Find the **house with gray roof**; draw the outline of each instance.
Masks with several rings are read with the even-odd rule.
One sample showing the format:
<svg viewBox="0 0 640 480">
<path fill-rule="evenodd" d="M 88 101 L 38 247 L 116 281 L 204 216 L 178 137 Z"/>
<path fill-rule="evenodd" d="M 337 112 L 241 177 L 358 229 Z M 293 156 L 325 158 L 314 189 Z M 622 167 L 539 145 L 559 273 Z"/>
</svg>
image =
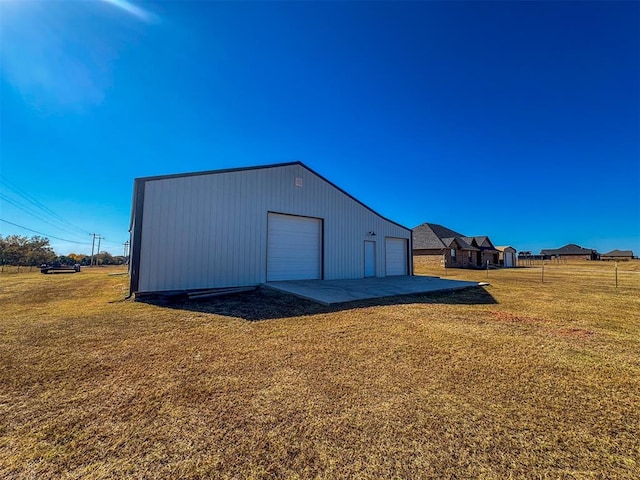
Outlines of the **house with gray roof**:
<svg viewBox="0 0 640 480">
<path fill-rule="evenodd" d="M 597 260 L 599 256 L 598 252 L 594 249 L 585 248 L 575 244 L 568 244 L 564 246 L 556 249 L 541 249 L 541 255 L 545 258 L 568 259 L 576 259 Z"/>
<path fill-rule="evenodd" d="M 616 249 L 609 252 L 600 255 L 600 260 L 623 260 L 621 261 L 631 260 L 635 258 L 632 250 L 622 250 Z"/>
<path fill-rule="evenodd" d="M 426 257 L 430 257 L 434 263 L 453 268 L 480 268 L 488 264 L 497 265 L 499 252 L 494 246 L 488 236 L 467 236 L 438 224 L 424 223 L 413 229 L 413 257 L 421 257 L 428 262 Z"/>
</svg>

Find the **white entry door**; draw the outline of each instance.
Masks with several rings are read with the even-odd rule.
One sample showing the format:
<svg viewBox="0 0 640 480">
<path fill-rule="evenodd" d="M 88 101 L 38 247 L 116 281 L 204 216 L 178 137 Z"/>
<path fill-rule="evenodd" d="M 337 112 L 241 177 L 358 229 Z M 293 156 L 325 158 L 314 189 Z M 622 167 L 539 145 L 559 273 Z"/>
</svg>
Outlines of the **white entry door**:
<svg viewBox="0 0 640 480">
<path fill-rule="evenodd" d="M 267 281 L 315 279 L 321 279 L 322 275 L 322 219 L 305 217 L 284 214 L 268 213 L 267 265 Z"/>
<path fill-rule="evenodd" d="M 386 238 L 385 255 L 386 276 L 408 275 L 407 260 L 407 239 L 388 237 Z"/>
<path fill-rule="evenodd" d="M 375 263 L 375 242 L 371 241 L 365 241 L 364 244 L 365 249 L 364 252 L 364 277 L 374 277 L 376 274 Z"/>
</svg>

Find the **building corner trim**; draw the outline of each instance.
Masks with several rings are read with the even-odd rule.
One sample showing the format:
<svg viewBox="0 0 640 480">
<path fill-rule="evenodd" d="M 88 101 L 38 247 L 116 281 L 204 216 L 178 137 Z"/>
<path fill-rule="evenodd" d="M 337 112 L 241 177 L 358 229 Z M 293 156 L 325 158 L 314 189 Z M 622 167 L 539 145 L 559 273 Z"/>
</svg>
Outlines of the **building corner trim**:
<svg viewBox="0 0 640 480">
<path fill-rule="evenodd" d="M 136 179 L 134 185 L 135 194 L 134 199 L 135 203 L 133 229 L 130 264 L 131 273 L 130 290 L 130 295 L 139 291 L 139 276 L 142 236 L 142 227 L 144 207 L 145 183 L 144 179 Z"/>
</svg>

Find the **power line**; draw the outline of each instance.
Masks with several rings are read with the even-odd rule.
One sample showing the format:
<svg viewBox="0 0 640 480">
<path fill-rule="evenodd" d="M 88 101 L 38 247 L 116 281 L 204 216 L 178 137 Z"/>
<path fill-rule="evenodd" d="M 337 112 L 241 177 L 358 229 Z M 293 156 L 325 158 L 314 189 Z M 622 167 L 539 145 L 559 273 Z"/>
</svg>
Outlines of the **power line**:
<svg viewBox="0 0 640 480">
<path fill-rule="evenodd" d="M 31 204 L 29 205 L 19 202 L 17 198 L 11 198 L 0 191 L 0 199 L 10 204 L 34 217 L 40 221 L 44 222 L 53 227 L 72 235 L 78 235 L 78 231 L 91 235 L 95 235 L 73 224 L 58 214 L 12 182 L 4 175 L 0 174 L 0 184 L 2 184 Z M 120 247 L 121 243 L 109 242 L 101 242 L 112 247 Z M 80 242 L 68 239 L 64 239 L 64 241 L 86 245 L 89 244 L 86 242 Z M 49 219 L 43 217 L 41 213 L 35 210 L 31 205 L 36 207 L 47 215 Z M 52 238 L 60 239 L 61 238 L 51 235 L 46 235 Z M 75 230 L 76 231 L 69 230 L 67 226 Z M 27 229 L 30 231 L 38 232 L 31 229 Z M 53 224 L 50 220 L 57 222 Z M 101 239 L 105 240 L 103 236 Z"/>
<path fill-rule="evenodd" d="M 0 194 L 0 199 L 12 205 L 28 214 L 41 221 L 57 229 L 61 230 L 65 232 L 73 235 L 77 235 L 77 233 L 67 228 L 64 228 L 59 225 L 53 223 L 36 212 L 29 207 L 21 204 L 15 200 L 1 193 Z"/>
<path fill-rule="evenodd" d="M 70 227 L 84 234 L 91 234 L 86 230 L 77 226 L 67 220 L 48 207 L 12 182 L 4 175 L 0 174 L 0 180 L 4 185 L 30 203 L 38 208 L 58 222 Z"/>
<path fill-rule="evenodd" d="M 53 217 L 59 222 L 67 224 L 71 227 L 84 233 L 89 233 L 73 224 L 58 214 L 38 200 L 12 182 L 4 175 L 0 174 L 0 181 L 11 190 L 44 212 Z"/>
<path fill-rule="evenodd" d="M 92 245 L 86 242 L 80 242 L 72 240 L 62 238 L 55 236 L 26 227 L 17 224 L 0 218 L 0 222 L 3 222 L 20 228 L 37 234 L 42 235 L 48 238 L 52 238 L 70 243 L 82 245 Z M 119 247 L 123 244 L 119 244 L 112 242 L 102 242 L 102 244 L 106 244 L 113 247 L 115 246 Z M 104 241 L 104 236 L 100 238 Z M 99 234 L 94 234 L 97 236 Z M 129 243 L 128 241 L 124 243 Z"/>
<path fill-rule="evenodd" d="M 85 245 L 90 245 L 89 243 L 83 242 L 79 242 L 62 238 L 45 233 L 22 226 L 6 220 L 0 218 L 0 222 L 3 222 L 23 229 L 40 235 L 44 235 L 45 237 L 52 238 L 70 243 Z"/>
<path fill-rule="evenodd" d="M 102 237 L 102 243 L 103 245 L 107 245 L 113 247 L 121 247 L 122 245 L 122 243 L 113 242 L 109 241 L 104 241 L 105 239 L 106 238 Z"/>
<path fill-rule="evenodd" d="M 90 234 L 95 236 L 96 240 L 98 236 L 100 236 L 102 245 L 108 245 L 114 247 L 121 247 L 122 245 L 122 243 L 113 242 L 109 241 L 105 241 L 106 239 L 106 237 L 104 237 L 100 234 Z"/>
</svg>

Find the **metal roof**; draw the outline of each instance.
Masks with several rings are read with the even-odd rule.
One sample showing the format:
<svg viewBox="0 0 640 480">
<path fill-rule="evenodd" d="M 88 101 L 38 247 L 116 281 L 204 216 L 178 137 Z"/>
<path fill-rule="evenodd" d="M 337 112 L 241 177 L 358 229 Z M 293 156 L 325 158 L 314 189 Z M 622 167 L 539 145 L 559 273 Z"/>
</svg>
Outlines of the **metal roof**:
<svg viewBox="0 0 640 480">
<path fill-rule="evenodd" d="M 151 181 L 186 177 L 217 174 L 235 172 L 284 167 L 298 165 L 304 168 L 338 190 L 345 195 L 382 219 L 409 231 L 411 229 L 383 216 L 335 184 L 316 172 L 300 161 L 255 166 L 234 168 L 182 173 L 134 178 L 134 190 L 130 223 L 129 230 L 131 231 L 134 222 L 140 187 L 138 187 L 146 182 Z"/>
</svg>

